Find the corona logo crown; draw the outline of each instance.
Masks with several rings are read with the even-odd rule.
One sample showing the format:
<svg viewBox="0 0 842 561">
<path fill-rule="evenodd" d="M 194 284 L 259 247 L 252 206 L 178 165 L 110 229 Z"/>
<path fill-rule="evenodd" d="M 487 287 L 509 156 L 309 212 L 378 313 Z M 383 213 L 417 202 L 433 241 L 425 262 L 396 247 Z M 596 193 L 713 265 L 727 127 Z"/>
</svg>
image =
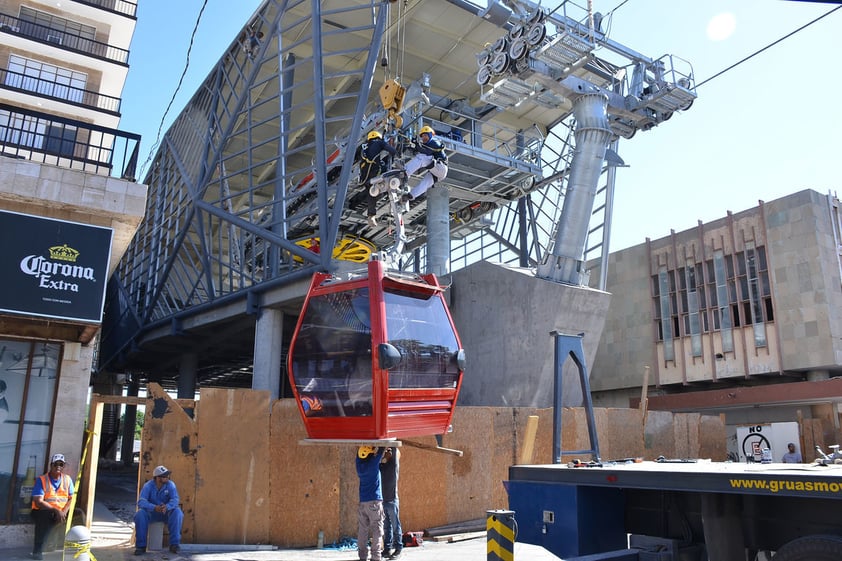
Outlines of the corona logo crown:
<svg viewBox="0 0 842 561">
<path fill-rule="evenodd" d="M 49 248 L 50 258 L 56 260 L 75 262 L 80 252 L 70 247 L 66 244 L 59 246 L 53 246 Z"/>
</svg>

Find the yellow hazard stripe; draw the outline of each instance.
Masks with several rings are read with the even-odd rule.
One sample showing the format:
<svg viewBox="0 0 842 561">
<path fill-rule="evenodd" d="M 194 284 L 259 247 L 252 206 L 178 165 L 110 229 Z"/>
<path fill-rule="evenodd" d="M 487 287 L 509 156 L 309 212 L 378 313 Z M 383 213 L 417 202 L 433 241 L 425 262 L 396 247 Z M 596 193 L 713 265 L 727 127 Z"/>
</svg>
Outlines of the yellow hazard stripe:
<svg viewBox="0 0 842 561">
<path fill-rule="evenodd" d="M 514 557 L 513 550 L 513 542 L 504 543 L 500 543 L 492 539 L 487 541 L 487 561 L 493 561 L 497 560 L 508 561 L 513 561 Z"/>
<path fill-rule="evenodd" d="M 495 532 L 499 535 L 501 539 L 513 542 L 514 540 L 514 531 L 513 527 L 507 526 L 504 522 L 499 519 L 494 520 L 494 516 L 487 519 L 487 532 Z"/>
</svg>

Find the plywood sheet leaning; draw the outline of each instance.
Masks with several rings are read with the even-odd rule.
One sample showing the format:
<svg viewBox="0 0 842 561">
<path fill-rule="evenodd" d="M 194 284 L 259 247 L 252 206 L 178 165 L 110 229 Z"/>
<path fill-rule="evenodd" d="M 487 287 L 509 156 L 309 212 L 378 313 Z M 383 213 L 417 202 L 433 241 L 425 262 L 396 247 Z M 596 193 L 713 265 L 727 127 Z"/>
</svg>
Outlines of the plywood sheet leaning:
<svg viewBox="0 0 842 561">
<path fill-rule="evenodd" d="M 356 478 L 353 459 L 357 447 L 330 445 L 302 446 L 298 443 L 307 436 L 294 399 L 281 399 L 273 402 L 271 416 L 269 470 L 266 481 L 270 489 L 269 514 L 266 521 L 271 523 L 270 542 L 288 547 L 314 547 L 317 543 L 319 530 L 323 532 L 326 545 L 333 543 L 345 535 L 356 535 L 356 520 L 357 488 L 354 484 Z M 340 461 L 350 465 L 350 472 L 346 475 L 350 488 L 349 493 L 354 500 L 353 521 L 353 533 L 341 532 L 340 527 Z"/>
<path fill-rule="evenodd" d="M 515 444 L 513 437 L 516 431 L 516 418 L 511 409 L 486 407 L 465 407 L 457 408 L 453 421 L 453 432 L 443 436 L 444 446 L 464 451 L 462 457 L 450 457 L 446 458 L 448 476 L 444 482 L 446 508 L 440 513 L 446 516 L 437 522 L 429 521 L 425 526 L 446 524 L 450 522 L 474 519 L 489 509 L 505 509 L 509 505 L 501 482 L 508 477 L 507 468 L 514 462 Z M 483 477 L 475 476 L 483 473 Z"/>
<path fill-rule="evenodd" d="M 640 409 L 606 409 L 598 408 L 594 410 L 594 415 L 597 422 L 598 436 L 601 458 L 605 461 L 641 457 L 644 446 L 643 413 Z"/>
<path fill-rule="evenodd" d="M 675 443 L 674 416 L 672 412 L 666 411 L 651 410 L 647 412 L 644 430 L 644 460 L 653 460 L 662 455 L 667 458 L 673 458 L 677 457 L 676 447 Z M 725 441 L 723 438 L 723 447 Z"/>
<path fill-rule="evenodd" d="M 276 475 L 272 471 L 276 466 L 270 465 L 268 420 L 270 411 L 270 393 L 266 391 L 209 388 L 200 390 L 199 411 L 197 416 L 198 436 L 196 483 L 195 538 L 198 543 L 263 544 L 269 540 L 269 514 L 270 478 Z"/>
<path fill-rule="evenodd" d="M 173 472 L 171 477 L 178 490 L 184 517 L 182 532 L 182 542 L 192 544 L 195 540 L 195 475 L 196 471 L 195 454 L 197 446 L 197 429 L 195 423 L 179 405 L 157 383 L 149 383 L 147 387 L 147 402 L 144 419 L 138 480 L 138 495 L 142 485 L 151 478 L 154 468 L 159 465 L 164 465 Z"/>
<path fill-rule="evenodd" d="M 724 415 L 717 416 L 709 415 L 700 416 L 700 418 L 697 432 L 699 445 L 697 456 L 700 458 L 710 459 L 714 461 L 725 461 L 727 458 L 727 451 L 723 445 L 727 440 L 727 434 L 725 428 L 725 419 Z"/>
</svg>

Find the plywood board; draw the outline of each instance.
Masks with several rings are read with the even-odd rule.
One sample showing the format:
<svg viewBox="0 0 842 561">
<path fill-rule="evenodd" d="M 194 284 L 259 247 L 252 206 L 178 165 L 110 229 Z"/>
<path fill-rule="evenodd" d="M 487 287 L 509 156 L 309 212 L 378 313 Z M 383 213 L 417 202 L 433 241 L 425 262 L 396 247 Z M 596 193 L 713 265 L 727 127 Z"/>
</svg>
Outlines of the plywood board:
<svg viewBox="0 0 842 561">
<path fill-rule="evenodd" d="M 675 432 L 673 427 L 674 417 L 673 413 L 666 411 L 662 411 L 650 410 L 646 416 L 644 431 L 644 453 L 643 455 L 645 460 L 653 460 L 662 455 L 667 458 L 673 458 L 677 457 L 675 442 Z"/>
<path fill-rule="evenodd" d="M 319 530 L 323 532 L 325 543 L 330 544 L 336 542 L 343 536 L 356 536 L 356 509 L 352 522 L 344 532 L 340 531 L 340 500 L 342 492 L 340 462 L 350 464 L 352 469 L 355 446 L 299 444 L 307 435 L 300 418 L 297 406 L 293 398 L 273 401 L 271 418 L 269 469 L 268 483 L 270 488 L 270 542 L 295 547 L 314 547 L 317 543 Z"/>
<path fill-rule="evenodd" d="M 725 421 L 724 416 L 700 416 L 698 431 L 699 446 L 698 453 L 698 457 L 708 459 L 715 461 L 725 461 L 727 458 L 727 451 L 724 444 L 727 440 L 727 436 L 725 428 Z"/>
<path fill-rule="evenodd" d="M 172 472 L 171 479 L 176 485 L 184 515 L 182 539 L 185 543 L 192 543 L 195 539 L 195 523 L 194 519 L 195 501 L 195 481 L 196 467 L 195 456 L 197 445 L 197 430 L 193 419 L 189 417 L 181 406 L 174 400 L 156 383 L 149 383 L 147 387 L 147 400 L 141 444 L 138 483 L 138 495 L 142 485 L 151 478 L 154 468 L 159 465 L 164 465 Z"/>
<path fill-rule="evenodd" d="M 598 436 L 602 460 L 606 461 L 640 457 L 643 449 L 643 429 L 642 425 L 643 413 L 638 409 L 615 409 L 596 409 L 594 414 L 602 420 L 603 424 Z"/>
<path fill-rule="evenodd" d="M 204 390 L 196 410 L 196 424 L 171 400 L 155 394 L 157 416 L 148 418 L 144 436 L 143 473 L 151 475 L 151 469 L 160 462 L 172 468 L 187 512 L 192 518 L 194 501 L 198 508 L 193 543 L 269 543 L 286 547 L 314 547 L 322 530 L 326 544 L 357 535 L 358 481 L 355 468 L 356 445 L 300 443 L 307 437 L 294 399 L 268 400 L 268 393 L 249 390 Z M 443 436 L 442 446 L 464 451 L 461 457 L 403 445 L 399 486 L 401 517 L 405 530 L 416 531 L 485 517 L 487 510 L 508 508 L 508 499 L 503 483 L 508 477 L 508 468 L 518 460 L 529 415 L 539 416 L 535 442 L 535 463 L 552 463 L 553 409 L 463 406 L 456 409 L 453 432 Z M 712 452 L 699 455 L 706 458 L 725 448 L 725 432 L 722 418 L 649 411 L 645 427 L 638 409 L 594 409 L 603 460 L 642 456 L 650 460 L 659 457 L 693 457 L 691 449 Z M 562 412 L 563 448 L 570 450 L 589 448 L 587 417 L 583 408 L 565 408 Z M 433 436 L 410 439 L 433 448 L 437 443 Z M 200 468 L 191 472 L 194 457 Z M 821 434 L 821 424 L 810 428 Z"/>
<path fill-rule="evenodd" d="M 269 537 L 269 509 L 270 479 L 273 475 L 270 463 L 268 422 L 270 410 L 270 392 L 239 389 L 206 388 L 200 391 L 198 423 L 198 440 L 196 482 L 196 505 L 195 518 L 197 543 L 266 544 Z M 225 487 L 225 493 L 220 493 L 220 487 Z"/>
</svg>

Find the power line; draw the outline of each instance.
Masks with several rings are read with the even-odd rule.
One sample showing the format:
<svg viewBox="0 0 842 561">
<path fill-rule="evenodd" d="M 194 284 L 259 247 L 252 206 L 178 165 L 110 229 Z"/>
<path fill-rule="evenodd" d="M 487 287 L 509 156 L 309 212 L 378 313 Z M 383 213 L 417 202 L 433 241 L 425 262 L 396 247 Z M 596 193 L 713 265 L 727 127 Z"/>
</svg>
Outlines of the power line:
<svg viewBox="0 0 842 561">
<path fill-rule="evenodd" d="M 746 57 L 724 69 L 710 77 L 696 84 L 697 89 L 706 83 L 718 77 L 750 59 L 810 26 L 840 9 L 842 5 L 840 5 L 786 35 Z"/>
<path fill-rule="evenodd" d="M 142 179 L 144 174 L 145 169 L 152 159 L 154 153 L 160 143 L 162 129 L 167 115 L 182 85 L 190 64 L 190 56 L 197 31 L 208 0 L 204 0 L 198 14 L 190 39 L 186 55 L 185 65 L 179 80 L 170 100 L 161 119 L 154 144 L 150 149 L 145 162 L 141 167 L 140 171 L 138 176 Z"/>
</svg>

